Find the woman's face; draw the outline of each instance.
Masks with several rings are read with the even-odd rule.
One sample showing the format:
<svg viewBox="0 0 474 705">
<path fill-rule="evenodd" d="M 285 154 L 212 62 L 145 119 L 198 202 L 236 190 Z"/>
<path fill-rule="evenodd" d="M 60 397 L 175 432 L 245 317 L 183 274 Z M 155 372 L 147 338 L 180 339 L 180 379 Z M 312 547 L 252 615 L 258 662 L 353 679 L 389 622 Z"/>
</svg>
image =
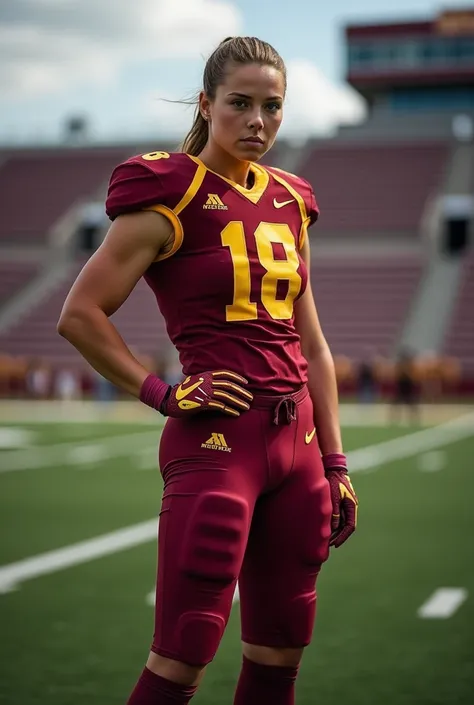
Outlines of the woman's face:
<svg viewBox="0 0 474 705">
<path fill-rule="evenodd" d="M 282 121 L 285 83 L 282 73 L 274 67 L 253 63 L 244 65 L 231 65 L 228 70 L 224 82 L 217 87 L 215 99 L 211 101 L 202 93 L 200 99 L 201 112 L 209 122 L 209 139 L 216 143 L 230 155 L 239 160 L 258 161 L 273 145 Z"/>
</svg>

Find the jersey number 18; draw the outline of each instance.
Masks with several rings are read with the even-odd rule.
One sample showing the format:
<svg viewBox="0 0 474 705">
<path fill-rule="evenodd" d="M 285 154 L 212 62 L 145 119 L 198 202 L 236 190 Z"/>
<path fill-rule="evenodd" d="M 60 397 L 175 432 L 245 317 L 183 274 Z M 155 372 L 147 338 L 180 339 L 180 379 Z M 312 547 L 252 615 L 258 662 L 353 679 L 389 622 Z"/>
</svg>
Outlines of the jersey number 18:
<svg viewBox="0 0 474 705">
<path fill-rule="evenodd" d="M 301 277 L 297 271 L 300 264 L 295 245 L 294 237 L 288 225 L 261 222 L 254 233 L 259 261 L 266 271 L 261 282 L 261 302 L 268 313 L 274 320 L 287 320 L 293 316 L 293 304 L 300 291 L 301 285 Z M 234 292 L 233 303 L 226 306 L 226 321 L 242 321 L 258 319 L 257 302 L 250 301 L 251 291 L 251 272 L 246 243 L 244 225 L 242 221 L 231 221 L 221 233 L 222 245 L 229 247 L 234 271 Z M 276 260 L 271 243 L 280 243 L 286 252 L 286 259 Z M 278 281 L 288 282 L 287 292 L 284 299 L 277 299 Z"/>
</svg>

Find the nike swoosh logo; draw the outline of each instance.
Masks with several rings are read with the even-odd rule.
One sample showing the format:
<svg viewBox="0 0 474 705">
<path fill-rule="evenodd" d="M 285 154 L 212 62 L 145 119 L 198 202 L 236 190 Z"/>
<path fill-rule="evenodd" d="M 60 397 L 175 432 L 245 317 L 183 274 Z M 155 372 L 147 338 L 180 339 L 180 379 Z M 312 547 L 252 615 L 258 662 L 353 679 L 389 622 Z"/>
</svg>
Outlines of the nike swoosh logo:
<svg viewBox="0 0 474 705">
<path fill-rule="evenodd" d="M 201 384 L 204 380 L 203 378 L 199 378 L 198 381 L 188 387 L 183 388 L 183 384 L 189 381 L 190 378 L 187 378 L 184 383 L 180 384 L 176 392 L 176 399 L 179 401 L 187 396 Z"/>
<path fill-rule="evenodd" d="M 316 431 L 315 427 L 310 433 L 306 432 L 305 437 L 305 443 L 308 444 L 310 443 L 315 435 Z"/>
<path fill-rule="evenodd" d="M 295 199 L 291 199 L 283 202 L 278 202 L 275 198 L 273 201 L 273 204 L 276 209 L 279 209 L 293 202 L 294 200 Z"/>
</svg>

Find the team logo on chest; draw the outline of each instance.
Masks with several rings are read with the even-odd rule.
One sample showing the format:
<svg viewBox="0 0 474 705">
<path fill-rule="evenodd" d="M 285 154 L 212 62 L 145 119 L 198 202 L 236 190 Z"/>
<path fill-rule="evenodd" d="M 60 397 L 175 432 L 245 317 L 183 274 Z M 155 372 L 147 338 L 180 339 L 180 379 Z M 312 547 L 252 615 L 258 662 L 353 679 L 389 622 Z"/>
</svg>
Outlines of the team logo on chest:
<svg viewBox="0 0 474 705">
<path fill-rule="evenodd" d="M 228 210 L 228 208 L 217 194 L 208 194 L 208 198 L 206 202 L 203 206 L 203 209 L 212 210 Z"/>
</svg>

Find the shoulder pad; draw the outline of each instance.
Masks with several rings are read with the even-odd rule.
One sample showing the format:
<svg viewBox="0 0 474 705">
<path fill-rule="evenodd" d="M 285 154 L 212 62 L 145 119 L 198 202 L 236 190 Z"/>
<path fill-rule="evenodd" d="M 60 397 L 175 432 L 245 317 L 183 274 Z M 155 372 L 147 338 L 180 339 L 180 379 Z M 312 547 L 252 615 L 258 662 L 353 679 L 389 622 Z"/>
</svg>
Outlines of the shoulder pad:
<svg viewBox="0 0 474 705">
<path fill-rule="evenodd" d="M 106 212 L 110 219 L 114 220 L 118 215 L 142 210 L 151 206 L 160 205 L 173 209 L 183 196 L 192 180 L 197 167 L 193 161 L 186 155 L 182 153 L 170 153 L 157 151 L 132 157 L 115 168 L 110 178 L 106 203 Z"/>
</svg>

